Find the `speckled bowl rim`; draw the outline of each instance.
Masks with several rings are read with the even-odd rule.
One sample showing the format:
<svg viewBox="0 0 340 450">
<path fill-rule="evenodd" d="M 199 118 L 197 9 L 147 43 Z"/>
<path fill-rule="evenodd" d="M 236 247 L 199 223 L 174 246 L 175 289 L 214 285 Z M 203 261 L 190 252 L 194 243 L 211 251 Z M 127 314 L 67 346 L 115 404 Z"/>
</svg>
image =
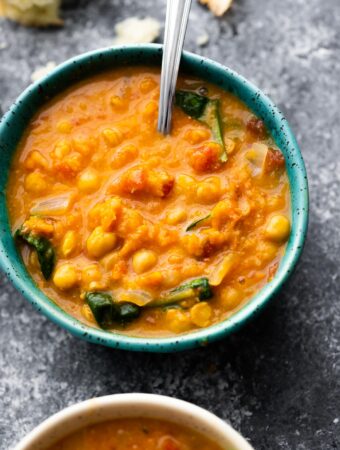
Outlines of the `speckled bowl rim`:
<svg viewBox="0 0 340 450">
<path fill-rule="evenodd" d="M 253 450 L 253 448 L 235 429 L 212 413 L 198 406 L 183 400 L 156 394 L 128 393 L 126 394 L 117 394 L 94 398 L 70 406 L 51 416 L 35 428 L 16 446 L 13 450 L 41 450 L 46 449 L 46 445 L 52 445 L 57 441 L 83 427 L 115 418 L 144 417 L 165 420 L 191 428 L 209 437 L 213 436 L 219 444 L 235 450 Z"/>
<path fill-rule="evenodd" d="M 274 278 L 238 311 L 228 319 L 206 328 L 176 336 L 158 338 L 152 337 L 135 337 L 113 332 L 106 331 L 85 325 L 62 310 L 35 286 L 27 272 L 19 274 L 22 264 L 14 261 L 18 254 L 10 234 L 5 197 L 3 191 L 0 200 L 0 264 L 13 284 L 30 302 L 35 307 L 55 323 L 69 331 L 75 336 L 91 342 L 125 350 L 159 352 L 172 352 L 206 345 L 230 334 L 246 323 L 264 307 L 287 279 L 297 263 L 303 247 L 308 225 L 308 186 L 305 166 L 295 138 L 286 120 L 278 109 L 265 94 L 242 76 L 218 63 L 191 53 L 184 52 L 181 65 L 182 70 L 206 79 L 238 96 L 260 117 L 264 120 L 272 135 L 285 156 L 291 192 L 292 212 L 292 230 L 285 254 Z M 85 79 L 88 68 L 106 70 L 110 61 L 115 68 L 115 61 L 122 59 L 128 61 L 127 65 L 142 64 L 145 60 L 147 65 L 161 63 L 162 46 L 154 44 L 139 45 L 114 47 L 89 52 L 66 61 L 41 80 L 28 87 L 20 96 L 0 122 L 0 153 L 2 149 L 2 142 L 11 126 L 15 127 L 15 121 L 22 116 L 27 122 L 30 118 L 22 112 L 25 107 L 31 109 L 33 114 L 36 110 L 33 100 L 46 89 L 57 86 L 55 90 L 62 92 L 66 87 L 59 88 L 63 83 L 63 78 Z"/>
</svg>

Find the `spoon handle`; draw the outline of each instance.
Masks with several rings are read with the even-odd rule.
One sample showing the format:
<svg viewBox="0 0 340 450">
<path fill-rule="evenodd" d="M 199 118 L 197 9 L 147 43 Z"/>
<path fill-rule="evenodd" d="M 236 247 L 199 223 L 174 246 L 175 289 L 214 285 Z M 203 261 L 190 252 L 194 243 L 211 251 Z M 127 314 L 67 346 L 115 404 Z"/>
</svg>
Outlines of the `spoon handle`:
<svg viewBox="0 0 340 450">
<path fill-rule="evenodd" d="M 191 4 L 191 0 L 168 0 L 167 5 L 164 42 L 162 63 L 160 97 L 159 102 L 158 127 L 158 131 L 164 134 L 170 134 L 171 125 L 173 101 L 176 85 L 183 46 L 189 15 Z"/>
</svg>

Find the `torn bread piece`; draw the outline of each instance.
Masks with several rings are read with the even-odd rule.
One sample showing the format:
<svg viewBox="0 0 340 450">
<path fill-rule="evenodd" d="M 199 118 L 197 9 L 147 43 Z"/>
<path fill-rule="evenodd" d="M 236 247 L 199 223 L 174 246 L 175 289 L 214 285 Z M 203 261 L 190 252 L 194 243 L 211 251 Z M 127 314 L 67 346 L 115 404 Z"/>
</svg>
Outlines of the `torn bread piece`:
<svg viewBox="0 0 340 450">
<path fill-rule="evenodd" d="M 153 18 L 149 17 L 142 19 L 135 17 L 131 17 L 119 23 L 115 26 L 116 37 L 113 42 L 116 46 L 117 45 L 144 43 L 150 43 L 154 41 L 158 38 L 160 34 L 160 30 L 161 26 L 159 21 Z"/>
<path fill-rule="evenodd" d="M 35 82 L 41 79 L 51 72 L 56 66 L 56 64 L 54 61 L 50 61 L 44 66 L 39 67 L 32 73 L 31 77 L 31 81 L 34 82 Z"/>
<path fill-rule="evenodd" d="M 199 0 L 201 4 L 207 5 L 214 15 L 219 16 L 221 16 L 226 13 L 226 12 L 230 7 L 232 4 L 232 0 Z"/>
<path fill-rule="evenodd" d="M 61 0 L 0 0 L 0 16 L 2 16 L 26 26 L 37 26 L 35 27 L 44 26 L 55 25 L 59 26 L 63 23 L 59 16 L 59 12 Z"/>
</svg>

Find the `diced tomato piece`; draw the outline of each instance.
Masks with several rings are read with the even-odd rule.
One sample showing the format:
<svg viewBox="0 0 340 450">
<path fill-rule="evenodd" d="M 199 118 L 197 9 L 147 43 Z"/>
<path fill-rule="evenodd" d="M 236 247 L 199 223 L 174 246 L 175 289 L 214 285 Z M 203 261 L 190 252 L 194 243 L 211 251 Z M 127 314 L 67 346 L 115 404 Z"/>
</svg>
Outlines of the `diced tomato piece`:
<svg viewBox="0 0 340 450">
<path fill-rule="evenodd" d="M 267 134 L 267 131 L 264 123 L 262 120 L 255 117 L 252 117 L 247 123 L 246 128 L 247 126 L 247 130 L 257 137 L 261 139 L 265 138 Z"/>
<path fill-rule="evenodd" d="M 173 188 L 174 182 L 174 177 L 162 169 L 154 170 L 147 167 L 134 167 L 127 171 L 122 177 L 119 183 L 120 186 L 123 191 L 131 194 L 143 192 L 149 194 L 162 198 L 167 196 Z"/>
<path fill-rule="evenodd" d="M 171 191 L 174 185 L 174 178 L 170 178 L 172 179 L 169 179 L 163 184 L 162 189 L 163 193 L 163 197 L 166 197 Z"/>
<path fill-rule="evenodd" d="M 126 261 L 122 260 L 120 261 L 118 261 L 114 266 L 112 272 L 112 279 L 115 280 L 119 280 L 127 273 L 128 267 Z"/>
<path fill-rule="evenodd" d="M 285 165 L 285 160 L 283 154 L 278 150 L 271 148 L 269 148 L 267 152 L 264 167 L 264 172 L 266 173 L 270 173 L 276 170 L 284 169 Z"/>
<path fill-rule="evenodd" d="M 180 450 L 180 447 L 173 438 L 169 437 L 164 438 L 166 439 L 162 439 L 161 449 L 164 450 Z"/>
<path fill-rule="evenodd" d="M 221 164 L 219 160 L 219 155 L 221 151 L 220 145 L 214 142 L 210 142 L 200 147 L 193 150 L 190 156 L 190 164 L 196 172 L 211 172 L 216 170 L 220 168 Z"/>
<path fill-rule="evenodd" d="M 122 180 L 122 186 L 125 191 L 132 194 L 136 192 L 139 192 L 144 190 L 146 186 L 147 180 L 146 173 L 144 169 L 142 168 L 134 168 L 132 169 L 126 173 Z"/>
</svg>

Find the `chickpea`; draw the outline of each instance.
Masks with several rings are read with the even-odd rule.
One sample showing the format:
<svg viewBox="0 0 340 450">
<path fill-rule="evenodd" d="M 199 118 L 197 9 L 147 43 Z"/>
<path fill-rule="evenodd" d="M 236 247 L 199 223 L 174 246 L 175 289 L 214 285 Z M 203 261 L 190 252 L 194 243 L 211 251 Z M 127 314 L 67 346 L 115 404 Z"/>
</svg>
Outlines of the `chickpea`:
<svg viewBox="0 0 340 450">
<path fill-rule="evenodd" d="M 67 231 L 63 238 L 63 240 L 61 246 L 61 252 L 64 257 L 67 257 L 74 253 L 77 247 L 77 239 L 78 239 L 75 231 L 71 230 Z"/>
<path fill-rule="evenodd" d="M 147 288 L 158 288 L 162 285 L 164 281 L 164 277 L 163 273 L 159 271 L 155 271 L 144 275 L 139 276 L 137 282 L 138 288 L 141 287 L 142 289 Z"/>
<path fill-rule="evenodd" d="M 62 140 L 55 145 L 54 149 L 51 154 L 51 155 L 54 159 L 61 160 L 67 155 L 71 152 L 71 145 L 68 141 Z"/>
<path fill-rule="evenodd" d="M 70 133 L 72 129 L 72 124 L 70 121 L 66 120 L 61 120 L 63 121 L 59 121 L 57 125 L 57 131 L 61 133 Z"/>
<path fill-rule="evenodd" d="M 140 274 L 154 267 L 157 262 L 157 257 L 156 253 L 151 250 L 143 249 L 137 252 L 133 255 L 132 262 L 133 267 L 134 271 L 138 274 Z"/>
<path fill-rule="evenodd" d="M 97 264 L 93 264 L 86 266 L 82 269 L 81 273 L 81 277 L 82 285 L 86 290 L 93 281 L 97 281 L 97 282 L 101 280 L 102 276 L 101 272 Z"/>
<path fill-rule="evenodd" d="M 186 220 L 187 216 L 187 213 L 184 207 L 176 207 L 167 213 L 166 218 L 166 223 L 170 225 L 175 225 L 180 223 Z"/>
<path fill-rule="evenodd" d="M 138 155 L 138 150 L 136 146 L 132 144 L 127 144 L 116 150 L 114 154 L 113 158 L 111 162 L 111 167 L 115 169 L 121 168 L 122 167 L 135 159 Z"/>
<path fill-rule="evenodd" d="M 203 203 L 210 203 L 215 202 L 220 199 L 221 191 L 220 187 L 216 184 L 205 182 L 201 182 L 198 186 L 196 191 L 196 195 L 198 202 Z"/>
<path fill-rule="evenodd" d="M 24 163 L 26 169 L 31 170 L 38 169 L 36 168 L 48 169 L 48 162 L 46 158 L 39 151 L 35 150 L 31 152 L 30 152 L 27 157 Z"/>
<path fill-rule="evenodd" d="M 116 110 L 121 110 L 125 108 L 126 106 L 126 104 L 122 98 L 123 97 L 117 96 L 119 95 L 115 95 L 111 97 L 110 102 L 112 107 Z"/>
<path fill-rule="evenodd" d="M 207 302 L 200 302 L 193 306 L 190 310 L 191 321 L 196 325 L 200 327 L 204 327 L 208 326 L 211 322 L 212 310 L 210 306 Z"/>
<path fill-rule="evenodd" d="M 98 173 L 95 169 L 89 168 L 88 168 L 81 173 L 78 179 L 78 183 L 77 184 L 80 191 L 84 193 L 89 193 L 87 194 L 94 192 L 99 188 L 100 184 L 100 178 Z"/>
<path fill-rule="evenodd" d="M 47 190 L 48 184 L 44 176 L 38 172 L 32 172 L 26 176 L 24 184 L 25 185 L 25 189 L 30 192 L 37 195 L 42 194 Z"/>
<path fill-rule="evenodd" d="M 119 145 L 123 140 L 123 135 L 121 131 L 117 128 L 107 128 L 102 131 L 102 134 L 107 145 L 111 146 L 111 147 Z"/>
<path fill-rule="evenodd" d="M 146 104 L 146 105 L 143 112 L 145 116 L 151 118 L 155 118 L 158 110 L 158 105 L 156 101 L 151 101 Z"/>
<path fill-rule="evenodd" d="M 202 142 L 208 139 L 211 135 L 210 131 L 206 129 L 198 129 L 194 128 L 196 129 L 190 129 L 186 131 L 184 137 L 190 144 L 194 145 Z"/>
<path fill-rule="evenodd" d="M 287 240 L 289 236 L 290 232 L 290 223 L 287 217 L 283 215 L 274 215 L 269 221 L 266 226 L 265 233 L 267 238 L 275 242 L 283 242 Z"/>
<path fill-rule="evenodd" d="M 179 193 L 183 193 L 187 195 L 194 195 L 196 186 L 197 184 L 196 179 L 192 177 L 184 174 L 179 174 L 176 180 L 176 184 L 178 188 Z"/>
<path fill-rule="evenodd" d="M 191 322 L 189 316 L 184 312 L 177 309 L 169 309 L 166 314 L 166 320 L 168 324 L 169 329 L 173 332 L 175 333 L 179 333 L 184 332 L 190 330 L 191 326 Z"/>
<path fill-rule="evenodd" d="M 78 272 L 77 268 L 71 263 L 67 263 L 58 267 L 55 272 L 53 277 L 53 281 L 57 288 L 61 290 L 68 290 L 75 287 L 78 283 L 79 279 Z"/>
<path fill-rule="evenodd" d="M 109 252 L 114 249 L 117 241 L 117 238 L 115 234 L 111 232 L 105 232 L 102 226 L 97 226 L 93 231 L 88 238 L 86 243 L 87 251 L 90 257 L 96 258 L 100 258 Z"/>
<path fill-rule="evenodd" d="M 222 291 L 221 295 L 221 299 L 223 307 L 227 310 L 232 310 L 237 307 L 240 303 L 242 299 L 242 295 L 241 291 L 235 288 L 231 287 L 227 287 L 226 289 Z"/>
<path fill-rule="evenodd" d="M 178 285 L 181 281 L 182 276 L 180 271 L 176 269 L 167 269 L 165 272 L 165 276 L 163 286 L 166 288 L 170 288 L 178 286 Z"/>
<path fill-rule="evenodd" d="M 81 136 L 74 138 L 73 143 L 74 149 L 81 154 L 85 156 L 86 156 L 94 152 L 97 145 L 97 139 L 93 137 L 88 137 Z"/>
<path fill-rule="evenodd" d="M 265 262 L 269 261 L 273 259 L 277 256 L 278 248 L 278 247 L 277 243 L 270 242 L 263 240 L 258 242 L 258 243 L 256 251 L 259 260 L 258 267 L 259 267 L 263 264 L 260 262 Z"/>
</svg>

